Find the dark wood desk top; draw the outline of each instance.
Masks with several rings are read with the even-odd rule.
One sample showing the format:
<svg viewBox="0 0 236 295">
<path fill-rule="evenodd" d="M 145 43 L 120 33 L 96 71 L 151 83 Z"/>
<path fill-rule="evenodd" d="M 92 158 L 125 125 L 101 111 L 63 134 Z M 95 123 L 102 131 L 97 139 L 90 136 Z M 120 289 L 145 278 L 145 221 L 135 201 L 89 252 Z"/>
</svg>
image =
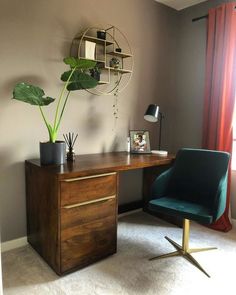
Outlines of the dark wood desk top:
<svg viewBox="0 0 236 295">
<path fill-rule="evenodd" d="M 66 178 L 67 176 L 73 177 L 84 176 L 89 174 L 104 173 L 115 171 L 125 171 L 129 170 L 162 165 L 170 164 L 176 156 L 170 154 L 166 157 L 161 157 L 154 154 L 130 154 L 126 152 L 111 152 L 113 153 L 90 154 L 80 155 L 76 156 L 75 162 L 68 162 L 63 165 L 57 166 L 41 166 L 39 159 L 33 160 L 27 160 L 26 163 L 31 164 L 46 170 L 50 173 L 57 174 L 60 179 Z"/>
</svg>

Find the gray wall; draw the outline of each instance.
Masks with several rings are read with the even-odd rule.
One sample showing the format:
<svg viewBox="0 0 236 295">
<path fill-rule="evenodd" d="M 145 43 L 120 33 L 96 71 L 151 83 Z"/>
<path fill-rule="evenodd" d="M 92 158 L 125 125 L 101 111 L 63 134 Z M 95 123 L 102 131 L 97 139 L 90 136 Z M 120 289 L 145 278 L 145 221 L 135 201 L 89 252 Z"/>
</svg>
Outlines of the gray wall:
<svg viewBox="0 0 236 295">
<path fill-rule="evenodd" d="M 174 57 L 173 48 L 175 48 L 176 12 L 151 0 L 52 0 L 33 1 L 29 0 L 15 0 L 7 1 L 1 0 L 0 15 L 0 34 L 1 38 L 0 55 L 0 79 L 1 83 L 0 92 L 1 103 L 0 114 L 0 192 L 1 204 L 0 208 L 2 235 L 2 241 L 18 238 L 26 235 L 24 165 L 24 159 L 38 157 L 38 144 L 40 140 L 47 140 L 47 133 L 40 116 L 38 109 L 26 104 L 11 100 L 14 83 L 24 80 L 41 86 L 49 96 L 58 97 L 61 85 L 59 79 L 60 75 L 66 68 L 62 62 L 63 57 L 68 56 L 71 42 L 76 33 L 94 24 L 109 23 L 116 26 L 127 35 L 133 49 L 135 60 L 133 77 L 129 85 L 124 92 L 119 95 L 119 118 L 115 130 L 113 130 L 114 122 L 112 112 L 113 96 L 93 96 L 86 94 L 72 94 L 61 126 L 59 139 L 64 132 L 73 131 L 79 133 L 79 140 L 75 152 L 81 154 L 126 149 L 126 139 L 129 129 L 150 129 L 154 146 L 156 144 L 155 127 L 143 120 L 143 114 L 148 104 L 152 102 L 159 103 L 159 98 L 165 95 L 172 97 L 171 92 L 166 90 L 172 74 L 171 67 Z M 140 186 L 136 186 L 141 178 L 141 172 L 136 171 L 121 179 L 121 193 L 128 185 L 130 194 L 121 194 L 121 202 L 127 202 L 135 197 L 137 199 L 141 197 Z M 55 106 L 51 105 L 48 109 L 48 116 L 51 117 Z"/>
<path fill-rule="evenodd" d="M 197 22 L 192 23 L 192 19 L 196 17 L 206 15 L 209 9 L 223 3 L 232 1 L 219 1 L 215 0 L 205 2 L 181 11 L 178 16 L 178 25 L 176 55 L 175 76 L 175 93 L 171 100 L 164 100 L 162 101 L 168 115 L 167 127 L 165 131 L 168 136 L 167 146 L 172 148 L 175 152 L 181 147 L 201 147 L 202 129 L 202 120 L 204 96 L 205 64 L 206 42 L 206 18 Z M 236 171 L 232 171 L 231 199 L 232 217 L 236 219 Z"/>
<path fill-rule="evenodd" d="M 25 0 L 19 1 L 15 0 L 7 1 L 1 0 L 0 15 L 0 34 L 1 38 L 0 55 L 0 96 L 1 100 L 0 117 L 0 222 L 2 230 L 2 242 L 24 236 L 26 232 L 24 168 L 24 160 L 38 156 L 38 141 L 47 139 L 47 133 L 37 109 L 30 106 L 10 99 L 12 90 L 15 83 L 23 80 L 40 85 L 48 95 L 57 97 L 61 86 L 59 80 L 60 75 L 66 68 L 62 62 L 63 57 L 68 56 L 71 41 L 78 31 L 97 23 L 110 23 L 118 27 L 127 35 L 134 52 L 135 61 L 133 78 L 124 92 L 119 95 L 119 118 L 115 130 L 112 112 L 113 96 L 102 96 L 96 97 L 86 94 L 73 94 L 70 99 L 60 131 L 59 138 L 64 132 L 73 131 L 79 133 L 79 140 L 76 149 L 76 154 L 95 153 L 106 151 L 126 149 L 126 139 L 129 129 L 150 129 L 152 148 L 157 148 L 157 125 L 146 122 L 142 119 L 148 103 L 155 102 L 160 106 L 165 116 L 163 131 L 163 147 L 173 152 L 184 146 L 200 147 L 201 141 L 203 99 L 206 32 L 205 19 L 196 23 L 191 22 L 191 18 L 206 14 L 209 7 L 226 1 L 209 1 L 179 12 L 159 4 L 152 0 L 66 0 L 43 0 L 39 1 Z M 120 203 L 124 203 L 141 198 L 141 170 L 121 174 Z M 233 218 L 236 218 L 236 187 L 232 191 Z M 49 118 L 55 107 L 53 105 L 47 108 Z M 232 181 L 236 180 L 234 173 Z"/>
</svg>

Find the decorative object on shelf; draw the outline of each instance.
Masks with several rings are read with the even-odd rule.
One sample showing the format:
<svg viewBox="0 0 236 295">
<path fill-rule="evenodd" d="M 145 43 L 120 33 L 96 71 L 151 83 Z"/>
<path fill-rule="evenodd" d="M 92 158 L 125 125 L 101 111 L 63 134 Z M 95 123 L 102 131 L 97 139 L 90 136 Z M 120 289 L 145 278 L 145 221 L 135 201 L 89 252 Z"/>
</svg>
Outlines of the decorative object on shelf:
<svg viewBox="0 0 236 295">
<path fill-rule="evenodd" d="M 86 59 L 95 60 L 95 54 L 96 44 L 95 42 L 87 41 L 86 39 L 85 44 L 85 57 Z"/>
<path fill-rule="evenodd" d="M 114 57 L 112 58 L 111 59 L 109 63 L 111 65 L 109 66 L 115 69 L 118 69 L 120 67 L 120 63 L 119 59 L 118 59 Z"/>
<path fill-rule="evenodd" d="M 44 91 L 40 88 L 36 86 L 26 83 L 19 83 L 14 87 L 13 94 L 13 99 L 14 99 L 38 106 L 44 122 L 48 131 L 49 137 L 49 142 L 40 144 L 40 154 L 41 164 L 45 165 L 50 164 L 63 164 L 65 161 L 65 156 L 63 156 L 65 149 L 61 147 L 58 149 L 56 142 L 59 129 L 60 125 L 65 109 L 71 91 L 93 88 L 97 86 L 98 82 L 97 80 L 90 76 L 89 70 L 94 68 L 96 65 L 96 61 L 86 60 L 81 60 L 77 58 L 72 57 L 68 57 L 64 59 L 64 63 L 70 66 L 70 70 L 65 72 L 61 75 L 61 79 L 64 83 L 63 87 L 59 96 L 57 104 L 54 118 L 54 122 L 50 124 L 47 119 L 42 107 L 48 105 L 56 99 L 50 97 L 46 97 Z M 60 158 L 61 162 L 59 163 L 57 156 L 55 161 L 55 156 L 58 152 L 60 149 L 62 154 Z M 48 149 L 44 148 L 47 144 L 49 145 Z M 51 158 L 48 156 L 51 155 Z"/>
<path fill-rule="evenodd" d="M 127 86 L 131 78 L 133 70 L 133 56 L 131 48 L 127 38 L 119 29 L 111 25 L 99 26 L 93 26 L 88 28 L 83 32 L 78 33 L 74 38 L 71 46 L 70 55 L 83 59 L 87 59 L 85 52 L 85 45 L 86 41 L 92 42 L 96 43 L 95 54 L 95 60 L 99 66 L 100 72 L 100 79 L 97 87 L 90 89 L 85 89 L 89 92 L 96 95 L 106 95 L 113 94 L 117 88 L 119 92 L 123 91 Z M 111 66 L 110 62 L 112 58 L 116 58 L 116 63 Z M 117 61 L 119 59 L 119 67 Z"/>
<path fill-rule="evenodd" d="M 146 154 L 150 154 L 151 152 L 150 148 L 149 131 L 145 130 L 130 130 L 130 149 L 131 153 Z"/>
<path fill-rule="evenodd" d="M 68 147 L 67 157 L 67 161 L 73 161 L 75 160 L 74 145 L 76 140 L 78 136 L 78 135 L 77 133 L 75 137 L 74 138 L 74 133 L 71 134 L 70 131 L 67 136 L 67 134 L 63 134 L 63 136 Z"/>
<path fill-rule="evenodd" d="M 159 137 L 158 146 L 158 150 L 152 150 L 152 153 L 154 153 L 160 156 L 167 156 L 169 152 L 161 150 L 161 145 L 162 127 L 162 119 L 164 118 L 163 114 L 159 111 L 159 106 L 158 106 L 155 104 L 150 104 L 147 109 L 144 115 L 144 119 L 149 122 L 158 122 L 158 118 L 160 123 L 159 126 Z"/>
<path fill-rule="evenodd" d="M 122 49 L 120 48 L 116 48 L 115 51 L 121 53 L 122 51 Z"/>
<path fill-rule="evenodd" d="M 104 30 L 98 30 L 97 33 L 97 38 L 105 40 L 106 38 L 106 31 Z"/>
<path fill-rule="evenodd" d="M 94 69 L 90 69 L 90 71 L 91 77 L 92 77 L 98 81 L 100 81 L 101 69 L 100 71 L 99 67 L 96 66 Z"/>
</svg>

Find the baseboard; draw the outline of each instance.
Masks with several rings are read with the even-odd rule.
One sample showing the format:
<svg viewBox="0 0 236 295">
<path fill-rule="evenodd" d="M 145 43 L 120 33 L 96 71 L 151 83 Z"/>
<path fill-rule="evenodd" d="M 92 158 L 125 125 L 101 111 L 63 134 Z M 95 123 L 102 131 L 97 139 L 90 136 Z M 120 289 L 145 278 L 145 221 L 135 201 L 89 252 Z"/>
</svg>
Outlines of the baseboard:
<svg viewBox="0 0 236 295">
<path fill-rule="evenodd" d="M 24 237 L 16 239 L 1 243 L 1 251 L 2 253 L 19 247 L 26 246 L 28 244 L 27 239 L 27 237 Z"/>
<path fill-rule="evenodd" d="M 118 219 L 121 217 L 127 216 L 138 212 L 142 212 L 143 211 L 142 208 L 141 209 L 137 209 L 133 210 L 123 213 L 118 214 Z"/>
<path fill-rule="evenodd" d="M 236 219 L 231 219 L 231 221 L 233 228 L 236 228 Z"/>
<path fill-rule="evenodd" d="M 118 214 L 120 214 L 124 213 L 138 209 L 144 208 L 143 207 L 143 201 L 141 200 L 137 201 L 134 201 L 129 203 L 123 204 L 118 206 Z"/>
</svg>

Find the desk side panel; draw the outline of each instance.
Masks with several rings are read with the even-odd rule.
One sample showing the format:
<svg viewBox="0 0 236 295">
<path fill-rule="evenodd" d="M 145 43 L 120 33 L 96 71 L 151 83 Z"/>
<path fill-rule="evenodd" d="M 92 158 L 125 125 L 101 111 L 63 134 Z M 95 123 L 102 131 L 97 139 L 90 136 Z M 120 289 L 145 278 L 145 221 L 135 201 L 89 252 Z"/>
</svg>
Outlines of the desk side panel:
<svg viewBox="0 0 236 295">
<path fill-rule="evenodd" d="M 60 269 L 60 263 L 59 250 L 60 245 L 58 242 L 59 238 L 58 205 L 59 196 L 58 187 L 58 183 L 56 175 L 48 173 L 46 169 L 38 167 L 33 164 L 26 162 L 25 168 L 26 172 L 26 193 L 27 215 L 27 231 L 28 241 L 32 246 L 46 261 L 59 275 Z"/>
</svg>

